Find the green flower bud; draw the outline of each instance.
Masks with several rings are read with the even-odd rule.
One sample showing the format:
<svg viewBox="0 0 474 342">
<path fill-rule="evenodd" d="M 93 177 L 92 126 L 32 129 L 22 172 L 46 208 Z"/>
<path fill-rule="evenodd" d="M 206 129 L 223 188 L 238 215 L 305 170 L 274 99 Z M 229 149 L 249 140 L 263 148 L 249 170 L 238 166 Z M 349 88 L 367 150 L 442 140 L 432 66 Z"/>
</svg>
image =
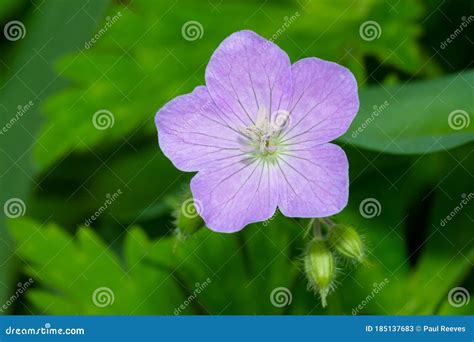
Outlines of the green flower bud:
<svg viewBox="0 0 474 342">
<path fill-rule="evenodd" d="M 319 293 L 323 307 L 327 306 L 326 298 L 332 288 L 336 273 L 334 256 L 324 241 L 319 238 L 315 238 L 309 243 L 304 260 L 305 270 L 310 283 L 310 288 Z"/>
<path fill-rule="evenodd" d="M 329 233 L 328 240 L 332 248 L 333 248 L 339 253 L 346 258 L 355 260 L 359 262 L 362 262 L 365 256 L 364 250 L 364 246 L 362 240 L 357 232 L 354 228 L 338 224 L 333 227 Z"/>
</svg>

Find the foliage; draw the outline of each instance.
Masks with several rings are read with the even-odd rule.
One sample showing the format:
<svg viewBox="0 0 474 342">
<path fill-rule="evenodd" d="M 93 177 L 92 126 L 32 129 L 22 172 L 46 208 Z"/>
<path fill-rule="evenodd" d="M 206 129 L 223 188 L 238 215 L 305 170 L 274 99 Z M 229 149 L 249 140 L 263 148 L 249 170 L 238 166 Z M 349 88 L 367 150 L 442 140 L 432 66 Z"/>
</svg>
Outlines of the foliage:
<svg viewBox="0 0 474 342">
<path fill-rule="evenodd" d="M 379 2 L 368 0 L 354 2 L 351 9 L 345 1 L 308 2 L 301 5 L 295 1 L 265 4 L 256 9 L 256 2 L 227 2 L 216 5 L 206 1 L 152 2 L 144 0 L 136 0 L 129 8 L 121 6 L 111 9 L 109 17 L 123 14 L 91 49 L 62 59 L 57 70 L 71 80 L 72 86 L 51 99 L 46 106 L 47 121 L 35 152 L 37 162 L 43 169 L 72 150 L 86 151 L 104 143 L 119 142 L 126 136 L 132 134 L 154 134 L 153 116 L 157 109 L 174 96 L 191 91 L 194 87 L 203 83 L 204 69 L 213 51 L 226 36 L 245 27 L 269 38 L 276 36 L 276 42 L 286 50 L 293 61 L 308 56 L 320 56 L 347 65 L 359 77 L 359 81 L 363 84 L 367 76 L 364 70 L 364 57 L 373 56 L 406 72 L 414 72 L 423 65 L 422 53 L 415 41 L 421 30 L 413 20 L 421 15 L 420 6 L 399 5 L 399 14 L 384 15 L 389 8 Z M 370 18 L 381 22 L 382 33 L 379 39 L 367 42 L 359 36 L 359 25 Z M 91 124 L 93 114 L 102 109 L 110 110 L 115 118 L 115 125 L 105 132 L 98 130 Z M 191 42 L 183 38 L 181 30 L 183 25 L 191 20 L 200 22 L 203 38 Z M 368 101 L 368 107 L 378 103 L 377 99 Z M 390 51 L 392 46 L 398 46 L 396 54 Z M 226 24 L 222 25 L 222 17 L 226 17 Z M 68 115 L 63 115 L 66 107 Z"/>
<path fill-rule="evenodd" d="M 373 0 L 343 1 L 207 1 L 181 0 L 176 2 L 138 0 L 109 5 L 108 18 L 99 20 L 96 27 L 77 25 L 78 35 L 68 49 L 51 52 L 51 60 L 74 47 L 78 50 L 60 58 L 55 69 L 64 79 L 44 95 L 54 92 L 43 107 L 45 121 L 34 146 L 34 163 L 27 168 L 37 183 L 27 200 L 27 217 L 8 220 L 9 231 L 15 243 L 17 260 L 21 274 L 35 279 L 35 286 L 13 310 L 43 314 L 460 314 L 472 313 L 472 305 L 456 308 L 447 301 L 448 291 L 455 286 L 472 287 L 474 244 L 472 232 L 474 205 L 470 202 L 446 224 L 439 223 L 458 206 L 463 194 L 470 194 L 474 167 L 474 125 L 454 130 L 449 124 L 448 114 L 458 109 L 472 114 L 474 107 L 468 91 L 474 82 L 472 69 L 447 76 L 437 60 L 426 57 L 433 51 L 420 41 L 427 26 L 421 20 L 429 11 L 418 1 L 391 3 Z M 153 119 L 155 113 L 165 102 L 202 84 L 206 63 L 219 42 L 231 33 L 246 27 L 274 40 L 295 60 L 313 55 L 340 63 L 352 69 L 360 85 L 361 110 L 348 132 L 339 141 L 349 156 L 351 186 L 349 206 L 335 218 L 363 233 L 369 265 L 351 266 L 337 274 L 335 290 L 327 296 L 328 306 L 322 309 L 318 298 L 307 288 L 302 257 L 309 238 L 305 236 L 306 220 L 286 218 L 278 214 L 267 222 L 254 224 L 234 235 L 218 234 L 204 228 L 184 240 L 175 233 L 173 212 L 192 175 L 178 171 L 158 149 Z M 202 38 L 190 41 L 182 37 L 182 26 L 188 21 L 198 21 L 203 29 Z M 93 126 L 93 114 L 104 109 L 113 114 L 114 125 L 102 131 Z M 381 27 L 380 37 L 371 41 L 360 38 L 360 25 L 375 20 Z M 113 292 L 113 304 L 102 306 L 94 302 L 94 292 L 103 287 Z M 360 203 L 373 198 L 381 205 L 377 216 L 361 215 Z M 292 301 L 282 306 L 272 303 L 272 293 L 279 288 L 289 289 Z M 64 18 L 51 7 L 41 9 L 52 11 L 40 32 L 47 32 Z M 86 220 L 97 213 L 107 199 L 120 190 L 120 196 L 85 228 Z M 87 49 L 84 44 L 117 15 L 118 19 Z M 29 79 L 37 88 L 57 75 L 36 74 Z M 2 190 L 21 186 L 16 177 Z M 39 126 L 41 118 L 35 112 L 33 126 Z M 28 60 L 24 50 L 18 60 Z M 98 17 L 104 4 L 97 6 Z M 17 141 L 33 142 L 15 137 Z"/>
</svg>

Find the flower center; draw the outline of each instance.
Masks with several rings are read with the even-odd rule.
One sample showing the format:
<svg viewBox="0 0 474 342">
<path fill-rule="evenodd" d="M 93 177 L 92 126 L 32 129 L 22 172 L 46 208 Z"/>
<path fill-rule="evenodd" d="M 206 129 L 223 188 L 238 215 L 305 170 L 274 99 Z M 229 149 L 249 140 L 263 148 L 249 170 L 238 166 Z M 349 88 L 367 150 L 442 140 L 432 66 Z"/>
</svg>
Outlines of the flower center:
<svg viewBox="0 0 474 342">
<path fill-rule="evenodd" d="M 282 129 L 286 126 L 290 112 L 278 110 L 272 119 L 265 108 L 260 108 L 257 114 L 255 124 L 249 126 L 241 129 L 241 133 L 245 135 L 248 139 L 243 144 L 242 151 L 250 153 L 256 157 L 269 157 L 275 155 L 279 150 L 279 144 L 280 140 L 279 136 Z"/>
</svg>

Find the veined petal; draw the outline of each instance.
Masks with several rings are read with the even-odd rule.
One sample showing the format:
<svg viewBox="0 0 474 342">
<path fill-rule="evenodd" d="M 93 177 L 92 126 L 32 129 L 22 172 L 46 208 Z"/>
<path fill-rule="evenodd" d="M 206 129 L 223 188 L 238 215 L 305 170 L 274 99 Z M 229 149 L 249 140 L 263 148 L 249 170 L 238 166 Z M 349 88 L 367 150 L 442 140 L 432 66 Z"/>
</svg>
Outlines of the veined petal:
<svg viewBox="0 0 474 342">
<path fill-rule="evenodd" d="M 344 152 L 339 146 L 332 144 L 324 144 L 307 150 L 288 150 L 280 159 L 277 166 L 280 172 L 279 195 L 278 207 L 285 216 L 294 217 L 325 217 L 338 213 L 347 205 L 348 197 L 348 161 Z"/>
<path fill-rule="evenodd" d="M 276 45 L 253 32 L 245 30 L 233 34 L 223 41 L 212 56 L 206 70 L 206 84 L 212 97 L 216 104 L 222 111 L 233 115 L 233 122 L 241 126 L 255 125 L 257 120 L 257 114 L 261 108 L 265 109 L 271 117 L 277 110 L 282 109 L 288 110 L 291 99 L 292 91 L 291 64 L 288 55 Z"/>
<path fill-rule="evenodd" d="M 224 115 L 219 111 L 210 97 L 206 87 L 200 86 L 195 88 L 192 93 L 177 97 L 168 103 L 156 114 L 155 121 L 158 131 L 159 145 L 164 153 L 178 169 L 185 171 L 195 171 L 221 163 L 225 160 L 237 158 L 242 154 L 240 139 L 244 139 L 243 135 L 238 131 L 230 127 Z"/>
<path fill-rule="evenodd" d="M 243 160 L 212 170 L 200 171 L 191 181 L 191 188 L 194 199 L 201 206 L 200 214 L 209 228 L 215 231 L 229 233 L 239 231 L 248 224 L 268 219 L 275 213 L 278 197 L 277 170 L 258 160 L 241 159 Z"/>
<path fill-rule="evenodd" d="M 356 79 L 348 69 L 335 63 L 315 58 L 307 58 L 298 61 L 292 67 L 292 73 L 294 88 L 289 124 L 282 137 L 283 143 L 294 145 L 299 144 L 309 147 L 332 141 L 347 131 L 359 108 Z"/>
</svg>

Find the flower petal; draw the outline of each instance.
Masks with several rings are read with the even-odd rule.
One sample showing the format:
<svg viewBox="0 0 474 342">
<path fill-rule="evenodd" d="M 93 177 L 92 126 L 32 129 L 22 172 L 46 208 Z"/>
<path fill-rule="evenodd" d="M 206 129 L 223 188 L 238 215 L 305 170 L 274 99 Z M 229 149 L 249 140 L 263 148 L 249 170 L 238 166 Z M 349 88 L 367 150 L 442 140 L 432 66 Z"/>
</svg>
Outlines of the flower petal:
<svg viewBox="0 0 474 342">
<path fill-rule="evenodd" d="M 325 217 L 338 213 L 347 205 L 348 197 L 348 161 L 344 152 L 339 146 L 332 144 L 324 144 L 307 150 L 287 151 L 278 163 L 281 178 L 278 207 L 285 216 L 294 217 Z"/>
<path fill-rule="evenodd" d="M 233 121 L 238 127 L 256 124 L 257 114 L 262 107 L 270 113 L 270 118 L 277 111 L 281 109 L 287 110 L 290 104 L 292 92 L 291 63 L 287 54 L 276 45 L 251 31 L 245 30 L 233 34 L 224 40 L 213 54 L 207 67 L 205 76 L 206 84 L 213 99 L 219 108 L 233 116 Z"/>
<path fill-rule="evenodd" d="M 156 114 L 155 121 L 158 131 L 159 145 L 164 153 L 178 169 L 185 171 L 196 171 L 230 159 L 237 158 L 242 155 L 240 140 L 244 138 L 238 131 L 230 127 L 223 114 L 219 111 L 210 97 L 205 86 L 195 87 L 192 93 L 177 97 L 168 103 Z"/>
<path fill-rule="evenodd" d="M 239 162 L 229 163 L 223 167 L 213 170 L 200 171 L 191 181 L 191 188 L 195 202 L 200 209 L 199 213 L 209 228 L 215 231 L 229 233 L 239 231 L 248 224 L 268 219 L 275 213 L 278 197 L 277 170 L 254 159 L 243 159 Z"/>
<path fill-rule="evenodd" d="M 287 129 L 282 135 L 284 144 L 304 144 L 308 147 L 314 146 L 331 141 L 340 136 L 347 131 L 359 108 L 359 103 L 356 80 L 348 69 L 335 63 L 315 58 L 308 58 L 297 61 L 292 67 L 292 73 L 294 88 L 292 104 L 290 108 L 290 118 Z"/>
</svg>

